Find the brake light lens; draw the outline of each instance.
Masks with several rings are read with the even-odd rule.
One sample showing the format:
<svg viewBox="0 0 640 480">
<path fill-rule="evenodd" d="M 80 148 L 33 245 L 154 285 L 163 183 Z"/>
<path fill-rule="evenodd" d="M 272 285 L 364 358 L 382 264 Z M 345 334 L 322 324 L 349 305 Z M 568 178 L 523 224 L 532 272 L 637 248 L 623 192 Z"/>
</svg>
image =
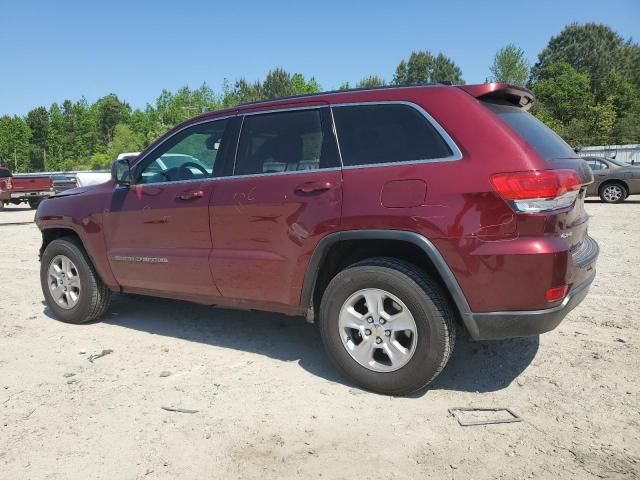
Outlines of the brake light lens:
<svg viewBox="0 0 640 480">
<path fill-rule="evenodd" d="M 582 184 L 578 175 L 574 170 L 557 169 L 559 170 L 524 171 L 496 174 L 491 177 L 491 183 L 498 194 L 518 212 L 531 213 L 560 209 L 570 206 L 578 196 Z"/>
<path fill-rule="evenodd" d="M 548 289 L 546 293 L 546 298 L 549 303 L 553 302 L 558 301 L 562 299 L 566 296 L 568 289 L 568 285 L 561 285 L 563 286 L 553 287 Z"/>
</svg>

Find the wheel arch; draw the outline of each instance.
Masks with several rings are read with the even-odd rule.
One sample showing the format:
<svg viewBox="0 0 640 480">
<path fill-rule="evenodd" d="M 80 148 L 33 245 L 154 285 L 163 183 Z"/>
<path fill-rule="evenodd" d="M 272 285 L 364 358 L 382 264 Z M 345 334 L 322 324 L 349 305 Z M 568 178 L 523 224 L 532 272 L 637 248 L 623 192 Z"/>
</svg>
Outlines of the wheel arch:
<svg viewBox="0 0 640 480">
<path fill-rule="evenodd" d="M 81 245 L 95 269 L 98 276 L 107 286 L 113 290 L 118 290 L 119 286 L 110 269 L 107 263 L 101 263 L 93 254 L 100 256 L 100 252 L 94 252 L 81 232 L 70 226 L 66 225 L 52 225 L 45 227 L 41 227 L 42 242 L 39 252 L 39 257 L 41 258 L 47 246 L 54 240 L 65 237 L 72 237 Z"/>
<path fill-rule="evenodd" d="M 313 254 L 305 274 L 301 296 L 301 303 L 306 312 L 307 319 L 312 321 L 315 317 L 321 296 L 329 282 L 337 272 L 350 265 L 367 258 L 383 256 L 403 259 L 417 265 L 431 274 L 439 281 L 450 296 L 462 321 L 473 337 L 477 328 L 471 317 L 470 308 L 462 290 L 448 265 L 436 247 L 425 237 L 414 232 L 395 230 L 353 230 L 329 234 L 320 241 Z"/>
<path fill-rule="evenodd" d="M 56 227 L 54 228 L 48 228 L 41 230 L 42 238 L 42 242 L 39 253 L 41 258 L 48 245 L 53 241 L 60 238 L 67 237 L 73 237 L 78 240 L 79 243 L 87 250 L 80 236 L 76 231 L 71 228 L 67 227 Z"/>
</svg>

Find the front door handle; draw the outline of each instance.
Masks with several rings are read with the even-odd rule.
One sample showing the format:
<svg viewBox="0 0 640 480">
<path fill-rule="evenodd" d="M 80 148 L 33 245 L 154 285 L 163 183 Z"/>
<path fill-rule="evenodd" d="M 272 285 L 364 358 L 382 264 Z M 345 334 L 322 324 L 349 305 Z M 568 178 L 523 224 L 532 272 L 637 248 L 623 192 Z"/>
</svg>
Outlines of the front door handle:
<svg viewBox="0 0 640 480">
<path fill-rule="evenodd" d="M 176 199 L 185 201 L 203 197 L 204 195 L 204 191 L 200 190 L 190 190 L 192 191 L 187 191 L 179 193 L 176 197 Z"/>
<path fill-rule="evenodd" d="M 333 186 L 331 182 L 325 181 L 309 181 L 311 182 L 306 182 L 299 185 L 295 188 L 295 192 L 305 193 L 322 192 L 331 189 Z"/>
</svg>

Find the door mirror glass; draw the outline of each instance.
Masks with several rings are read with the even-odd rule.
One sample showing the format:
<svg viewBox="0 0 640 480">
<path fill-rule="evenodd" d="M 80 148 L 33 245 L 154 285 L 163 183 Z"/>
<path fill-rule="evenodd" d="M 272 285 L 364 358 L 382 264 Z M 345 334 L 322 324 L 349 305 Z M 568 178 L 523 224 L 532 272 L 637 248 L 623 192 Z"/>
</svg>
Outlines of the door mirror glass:
<svg viewBox="0 0 640 480">
<path fill-rule="evenodd" d="M 131 170 L 128 159 L 120 159 L 122 160 L 117 160 L 112 163 L 111 173 L 112 179 L 119 185 L 131 185 Z"/>
</svg>

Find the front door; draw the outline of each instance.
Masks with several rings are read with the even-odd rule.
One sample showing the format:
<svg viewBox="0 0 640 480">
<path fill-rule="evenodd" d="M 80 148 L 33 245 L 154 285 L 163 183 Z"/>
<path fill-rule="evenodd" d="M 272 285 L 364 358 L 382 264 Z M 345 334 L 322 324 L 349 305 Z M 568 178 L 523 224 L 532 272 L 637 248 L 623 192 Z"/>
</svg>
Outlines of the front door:
<svg viewBox="0 0 640 480">
<path fill-rule="evenodd" d="M 208 210 L 215 177 L 221 175 L 225 147 L 227 120 L 216 120 L 197 124 L 178 132 L 161 143 L 135 165 L 132 171 L 133 183 L 130 187 L 115 187 L 109 208 L 104 217 L 104 228 L 109 260 L 113 272 L 121 286 L 128 291 L 200 300 L 220 296 L 210 273 L 209 256 L 212 247 Z"/>
<path fill-rule="evenodd" d="M 342 174 L 328 107 L 317 106 L 279 112 L 246 114 L 244 118 L 235 161 L 234 176 L 217 181 L 210 208 L 213 245 L 211 262 L 214 279 L 223 296 L 254 303 L 273 303 L 297 306 L 306 265 L 318 242 L 323 236 L 339 229 L 342 198 Z"/>
</svg>

